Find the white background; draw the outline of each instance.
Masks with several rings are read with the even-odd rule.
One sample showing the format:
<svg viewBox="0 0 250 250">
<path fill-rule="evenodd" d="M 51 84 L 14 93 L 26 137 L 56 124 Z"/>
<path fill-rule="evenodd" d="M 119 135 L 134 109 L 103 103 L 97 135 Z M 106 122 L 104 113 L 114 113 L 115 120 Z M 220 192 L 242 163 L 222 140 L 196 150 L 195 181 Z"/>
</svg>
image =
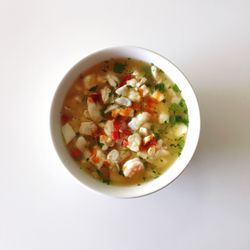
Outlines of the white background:
<svg viewBox="0 0 250 250">
<path fill-rule="evenodd" d="M 126 1 L 116 0 L 64 1 L 0 0 L 0 104 L 1 110 L 0 135 L 0 250 L 51 250 L 86 249 L 125 250 L 129 249 L 214 250 L 250 250 L 250 44 L 250 1 L 179 1 Z M 49 110 L 53 94 L 59 82 L 70 67 L 86 55 L 96 50 L 112 45 L 136 45 L 151 49 L 164 55 L 177 65 L 191 81 L 199 100 L 202 118 L 202 128 L 200 142 L 195 155 L 185 172 L 172 185 L 157 193 L 140 199 L 124 200 L 104 197 L 86 190 L 69 175 L 58 158 L 52 145 L 49 129 Z"/>
</svg>

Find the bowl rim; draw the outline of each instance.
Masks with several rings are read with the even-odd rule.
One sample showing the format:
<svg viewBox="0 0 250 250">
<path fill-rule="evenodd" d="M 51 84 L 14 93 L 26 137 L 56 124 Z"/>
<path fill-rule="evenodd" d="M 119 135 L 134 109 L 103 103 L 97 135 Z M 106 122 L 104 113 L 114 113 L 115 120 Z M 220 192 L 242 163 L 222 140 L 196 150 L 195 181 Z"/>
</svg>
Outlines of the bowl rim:
<svg viewBox="0 0 250 250">
<path fill-rule="evenodd" d="M 187 76 L 170 60 L 166 57 L 150 49 L 138 46 L 130 45 L 122 45 L 118 46 L 105 47 L 94 51 L 89 53 L 81 59 L 76 63 L 72 65 L 64 75 L 57 86 L 54 92 L 51 103 L 49 116 L 50 122 L 49 121 L 50 127 L 50 136 L 55 150 L 61 162 L 64 167 L 76 181 L 89 190 L 100 195 L 102 195 L 110 197 L 126 199 L 143 197 L 157 192 L 161 190 L 169 185 L 177 179 L 184 171 L 187 168 L 195 153 L 196 152 L 199 141 L 201 129 L 201 117 L 198 99 L 195 91 Z M 147 52 L 151 53 L 173 65 L 186 80 L 188 83 L 190 88 L 193 93 L 193 97 L 196 104 L 197 118 L 196 122 L 197 126 L 197 135 L 193 150 L 189 155 L 190 155 L 189 159 L 186 163 L 182 170 L 170 181 L 158 188 L 148 192 L 142 194 L 130 195 L 123 196 L 111 193 L 103 192 L 101 190 L 93 188 L 86 184 L 78 178 L 75 174 L 71 172 L 69 168 L 65 163 L 63 159 L 61 158 L 57 143 L 57 141 L 53 132 L 53 123 L 54 109 L 56 97 L 63 83 L 69 74 L 75 69 L 81 65 L 83 61 L 88 60 L 89 58 L 99 54 L 100 53 L 110 50 L 123 50 L 125 49 L 136 49 Z M 115 187 L 114 185 L 111 187 Z"/>
</svg>

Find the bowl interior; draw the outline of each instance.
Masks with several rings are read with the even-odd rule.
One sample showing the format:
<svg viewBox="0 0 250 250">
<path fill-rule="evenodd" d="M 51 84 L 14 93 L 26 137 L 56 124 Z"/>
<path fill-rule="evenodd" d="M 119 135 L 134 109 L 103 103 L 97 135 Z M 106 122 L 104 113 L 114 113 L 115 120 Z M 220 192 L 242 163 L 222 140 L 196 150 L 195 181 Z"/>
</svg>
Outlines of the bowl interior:
<svg viewBox="0 0 250 250">
<path fill-rule="evenodd" d="M 90 189 L 108 195 L 124 198 L 139 197 L 156 191 L 164 187 L 173 181 L 184 169 L 190 161 L 195 150 L 198 142 L 200 130 L 200 116 L 198 104 L 196 97 L 188 81 L 178 68 L 165 58 L 151 51 L 142 48 L 126 46 L 124 47 L 117 47 L 105 49 L 94 53 L 88 56 L 79 62 L 68 72 L 59 85 L 55 93 L 51 109 L 50 120 L 52 139 L 57 152 L 62 161 L 71 174 L 85 186 Z M 170 168 L 169 168 L 158 178 L 138 186 L 115 186 L 103 184 L 79 169 L 77 163 L 72 159 L 64 145 L 64 142 L 61 134 L 60 113 L 64 98 L 70 86 L 81 73 L 90 67 L 104 60 L 114 57 L 129 57 L 147 62 L 152 63 L 163 70 L 173 82 L 177 83 L 182 92 L 182 95 L 186 102 L 189 113 L 189 124 L 186 142 L 181 155 Z"/>
</svg>

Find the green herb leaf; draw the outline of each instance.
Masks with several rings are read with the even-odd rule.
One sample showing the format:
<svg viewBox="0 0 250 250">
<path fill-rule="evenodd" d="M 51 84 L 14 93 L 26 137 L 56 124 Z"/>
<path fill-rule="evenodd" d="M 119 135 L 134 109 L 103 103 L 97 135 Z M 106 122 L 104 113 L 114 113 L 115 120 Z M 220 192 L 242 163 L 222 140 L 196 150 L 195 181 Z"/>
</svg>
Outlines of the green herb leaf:
<svg viewBox="0 0 250 250">
<path fill-rule="evenodd" d="M 164 93 L 166 89 L 165 88 L 165 84 L 163 83 L 159 83 L 155 85 L 155 90 L 158 90 L 162 93 Z"/>
<path fill-rule="evenodd" d="M 187 111 L 187 106 L 185 100 L 183 99 L 182 98 L 179 104 L 181 106 L 184 113 L 187 113 L 188 109 Z"/>
<path fill-rule="evenodd" d="M 144 77 L 148 79 L 152 79 L 153 77 L 152 78 L 151 66 L 147 65 L 143 67 L 142 68 L 143 72 L 144 70 Z"/>
<path fill-rule="evenodd" d="M 179 88 L 175 83 L 172 87 L 172 88 L 176 93 L 180 93 L 181 92 Z"/>
<path fill-rule="evenodd" d="M 170 116 L 170 119 L 169 120 L 172 125 L 173 125 L 177 122 L 176 121 L 175 115 Z"/>
<path fill-rule="evenodd" d="M 183 116 L 178 115 L 176 116 L 175 117 L 175 122 L 178 123 L 183 123 L 187 125 L 188 125 L 189 122 L 188 117 L 187 115 L 181 115 Z"/>
<path fill-rule="evenodd" d="M 122 170 L 119 170 L 119 175 L 124 176 L 124 174 Z"/>
<path fill-rule="evenodd" d="M 182 151 L 184 147 L 185 141 L 184 137 L 180 137 L 182 138 L 179 138 L 178 143 L 177 145 L 179 149 L 178 154 L 180 156 Z"/>
<path fill-rule="evenodd" d="M 154 135 L 157 141 L 158 139 L 159 141 L 160 137 L 159 133 L 156 133 L 155 131 Z"/>
<path fill-rule="evenodd" d="M 90 87 L 89 91 L 94 92 L 96 92 L 97 88 L 97 86 L 95 86 L 91 88 Z"/>
<path fill-rule="evenodd" d="M 105 145 L 99 141 L 97 143 L 99 147 L 103 147 Z"/>
<path fill-rule="evenodd" d="M 115 63 L 113 67 L 113 71 L 116 73 L 122 73 L 124 70 L 126 66 L 125 64 L 117 63 Z"/>
<path fill-rule="evenodd" d="M 183 108 L 178 104 L 177 103 L 173 103 L 170 108 L 171 111 L 176 112 L 183 112 Z"/>
<path fill-rule="evenodd" d="M 111 181 L 110 179 L 103 179 L 102 182 L 108 184 L 106 185 L 110 185 Z"/>
</svg>

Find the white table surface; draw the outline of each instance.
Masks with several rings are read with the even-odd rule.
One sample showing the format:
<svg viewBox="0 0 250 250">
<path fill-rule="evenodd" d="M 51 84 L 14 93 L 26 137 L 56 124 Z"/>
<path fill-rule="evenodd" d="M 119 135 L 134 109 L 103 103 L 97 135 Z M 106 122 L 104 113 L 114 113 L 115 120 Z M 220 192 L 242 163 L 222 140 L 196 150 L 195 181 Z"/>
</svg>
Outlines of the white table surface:
<svg viewBox="0 0 250 250">
<path fill-rule="evenodd" d="M 62 1 L 0 0 L 0 100 L 1 114 L 0 127 L 1 135 L 0 150 L 1 154 L 0 177 L 0 250 L 42 250 L 91 249 L 124 250 L 131 249 L 212 250 L 250 250 L 250 44 L 250 1 L 165 1 L 155 0 L 150 2 L 113 0 L 97 1 Z M 159 192 L 144 198 L 125 200 L 104 197 L 86 190 L 68 174 L 56 154 L 51 142 L 49 128 L 49 110 L 53 94 L 60 80 L 69 68 L 88 53 L 108 46 L 128 44 L 145 47 L 160 53 L 175 63 L 186 75 L 193 85 L 199 100 L 202 118 L 202 128 L 200 141 L 196 154 L 183 174 L 168 187 Z"/>
</svg>

